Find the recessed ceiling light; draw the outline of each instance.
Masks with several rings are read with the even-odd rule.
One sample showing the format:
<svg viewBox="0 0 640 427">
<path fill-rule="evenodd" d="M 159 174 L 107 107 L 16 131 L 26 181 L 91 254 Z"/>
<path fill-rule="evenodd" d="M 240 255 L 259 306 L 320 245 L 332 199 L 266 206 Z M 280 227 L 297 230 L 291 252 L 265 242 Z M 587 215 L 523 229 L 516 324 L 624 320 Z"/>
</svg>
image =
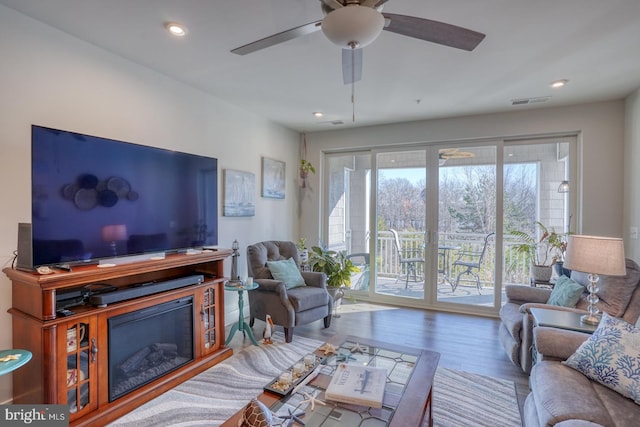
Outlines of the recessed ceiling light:
<svg viewBox="0 0 640 427">
<path fill-rule="evenodd" d="M 550 86 L 553 88 L 560 88 L 564 86 L 568 83 L 568 80 L 566 79 L 560 79 L 562 80 L 557 80 L 551 83 Z"/>
<path fill-rule="evenodd" d="M 184 36 L 187 34 L 187 30 L 185 26 L 181 24 L 174 22 L 165 22 L 164 26 L 172 35 L 180 37 Z"/>
<path fill-rule="evenodd" d="M 321 112 L 314 112 L 312 113 L 314 117 L 318 117 L 319 118 L 324 116 L 325 115 Z"/>
</svg>

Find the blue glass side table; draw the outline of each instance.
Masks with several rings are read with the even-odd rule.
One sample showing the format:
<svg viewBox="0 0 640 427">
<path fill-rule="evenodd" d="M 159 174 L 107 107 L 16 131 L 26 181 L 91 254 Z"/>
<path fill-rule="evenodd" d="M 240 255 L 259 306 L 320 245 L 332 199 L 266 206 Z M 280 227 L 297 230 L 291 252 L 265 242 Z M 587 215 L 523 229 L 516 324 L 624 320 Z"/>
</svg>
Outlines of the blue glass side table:
<svg viewBox="0 0 640 427">
<path fill-rule="evenodd" d="M 24 365 L 31 360 L 33 354 L 29 351 L 20 349 L 11 349 L 7 350 L 0 350 L 0 376 L 6 374 L 15 370 Z"/>
<path fill-rule="evenodd" d="M 253 344 L 257 346 L 258 344 L 248 323 L 244 322 L 243 308 L 244 304 L 243 300 L 244 298 L 244 291 L 250 291 L 258 288 L 258 283 L 253 282 L 249 285 L 247 285 L 242 282 L 226 282 L 224 286 L 225 290 L 230 291 L 238 291 L 238 297 L 239 319 L 237 323 L 233 325 L 226 340 L 225 345 L 228 345 L 237 331 L 241 331 L 244 336 L 248 336 Z"/>
</svg>

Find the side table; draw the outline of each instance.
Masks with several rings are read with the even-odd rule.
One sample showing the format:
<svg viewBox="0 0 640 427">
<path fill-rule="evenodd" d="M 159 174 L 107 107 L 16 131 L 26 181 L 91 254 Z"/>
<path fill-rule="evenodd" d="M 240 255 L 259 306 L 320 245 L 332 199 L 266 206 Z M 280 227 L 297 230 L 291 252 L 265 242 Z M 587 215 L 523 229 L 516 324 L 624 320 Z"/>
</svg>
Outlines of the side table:
<svg viewBox="0 0 640 427">
<path fill-rule="evenodd" d="M 597 329 L 597 325 L 592 325 L 581 322 L 580 318 L 583 314 L 568 311 L 540 308 L 531 308 L 530 311 L 533 317 L 534 322 L 534 326 L 543 326 L 582 332 L 591 334 Z"/>
<path fill-rule="evenodd" d="M 15 370 L 24 365 L 31 360 L 33 354 L 29 351 L 21 349 L 11 349 L 7 350 L 0 350 L 0 375 L 4 375 Z"/>
<path fill-rule="evenodd" d="M 238 297 L 239 319 L 237 323 L 233 325 L 226 340 L 225 345 L 228 345 L 236 332 L 241 331 L 244 336 L 248 336 L 253 344 L 257 346 L 258 344 L 248 323 L 244 321 L 243 307 L 244 291 L 250 291 L 258 288 L 258 284 L 254 282 L 248 285 L 241 282 L 227 282 L 224 286 L 225 290 L 238 292 Z"/>
</svg>

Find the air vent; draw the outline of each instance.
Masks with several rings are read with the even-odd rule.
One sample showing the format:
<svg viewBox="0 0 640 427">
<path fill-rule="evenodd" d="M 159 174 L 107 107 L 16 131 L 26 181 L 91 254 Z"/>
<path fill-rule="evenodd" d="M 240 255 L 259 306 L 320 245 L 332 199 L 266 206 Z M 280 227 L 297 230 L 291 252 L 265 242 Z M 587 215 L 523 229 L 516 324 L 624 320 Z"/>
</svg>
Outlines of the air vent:
<svg viewBox="0 0 640 427">
<path fill-rule="evenodd" d="M 341 120 L 337 120 L 329 122 L 333 125 L 342 125 L 345 123 Z"/>
<path fill-rule="evenodd" d="M 520 105 L 524 105 L 536 103 L 542 103 L 547 101 L 552 97 L 550 96 L 543 96 L 541 97 L 526 98 L 516 99 L 512 99 L 511 102 L 512 106 Z"/>
</svg>

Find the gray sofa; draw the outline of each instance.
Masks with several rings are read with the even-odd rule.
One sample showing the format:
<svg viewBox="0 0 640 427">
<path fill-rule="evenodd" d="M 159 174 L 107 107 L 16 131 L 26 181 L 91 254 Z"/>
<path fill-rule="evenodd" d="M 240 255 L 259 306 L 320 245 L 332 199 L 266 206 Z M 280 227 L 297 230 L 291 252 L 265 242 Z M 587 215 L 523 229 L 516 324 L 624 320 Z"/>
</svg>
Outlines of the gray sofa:
<svg viewBox="0 0 640 427">
<path fill-rule="evenodd" d="M 531 393 L 527 396 L 524 407 L 523 416 L 525 427 L 542 426 L 557 426 L 561 427 L 582 426 L 628 427 L 640 425 L 640 405 L 616 392 L 596 382 L 590 380 L 581 373 L 561 363 L 574 353 L 577 349 L 589 336 L 583 333 L 544 327 L 535 327 L 533 333 L 537 360 L 531 371 L 530 378 Z"/>
<path fill-rule="evenodd" d="M 571 278 L 585 287 L 585 292 L 580 298 L 575 308 L 559 307 L 546 304 L 552 291 L 548 288 L 538 288 L 522 285 L 506 285 L 505 290 L 507 301 L 500 311 L 501 324 L 499 331 L 499 338 L 503 347 L 511 361 L 526 373 L 530 372 L 533 360 L 532 354 L 533 336 L 533 320 L 528 310 L 532 307 L 536 307 L 585 313 L 588 305 L 586 287 L 588 283 L 587 274 L 575 271 L 571 273 Z M 598 295 L 600 299 L 597 305 L 601 312 L 606 312 L 615 317 L 620 317 L 630 323 L 635 324 L 640 314 L 640 267 L 632 260 L 626 259 L 627 275 L 618 277 L 606 276 L 600 276 Z"/>
</svg>

